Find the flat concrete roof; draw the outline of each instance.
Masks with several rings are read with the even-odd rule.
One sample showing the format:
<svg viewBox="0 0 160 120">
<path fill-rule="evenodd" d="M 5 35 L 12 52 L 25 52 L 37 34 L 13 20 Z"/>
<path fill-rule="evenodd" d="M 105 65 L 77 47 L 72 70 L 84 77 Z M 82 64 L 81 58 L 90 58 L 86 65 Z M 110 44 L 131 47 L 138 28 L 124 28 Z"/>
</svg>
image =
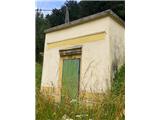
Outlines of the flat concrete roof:
<svg viewBox="0 0 160 120">
<path fill-rule="evenodd" d="M 110 16 L 123 26 L 125 26 L 124 21 L 117 15 L 111 10 L 109 10 L 111 9 L 100 12 L 96 14 L 91 15 L 86 17 L 81 18 L 77 20 L 75 20 L 71 22 L 59 25 L 48 29 L 43 32 L 45 33 L 49 33 L 55 31 L 56 31 L 67 28 L 80 24 L 94 20 L 100 18 L 108 16 Z"/>
</svg>

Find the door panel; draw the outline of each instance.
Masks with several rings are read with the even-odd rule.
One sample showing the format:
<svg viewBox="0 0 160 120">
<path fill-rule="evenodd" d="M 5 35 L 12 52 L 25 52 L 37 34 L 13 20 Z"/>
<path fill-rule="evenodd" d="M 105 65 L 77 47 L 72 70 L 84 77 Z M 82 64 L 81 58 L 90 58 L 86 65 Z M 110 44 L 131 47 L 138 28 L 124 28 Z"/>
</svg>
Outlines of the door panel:
<svg viewBox="0 0 160 120">
<path fill-rule="evenodd" d="M 78 95 L 78 91 L 79 77 L 80 61 L 80 59 L 64 59 L 63 62 L 62 80 L 62 100 L 63 100 L 65 96 L 66 98 L 66 96 L 72 99 L 76 99 Z"/>
</svg>

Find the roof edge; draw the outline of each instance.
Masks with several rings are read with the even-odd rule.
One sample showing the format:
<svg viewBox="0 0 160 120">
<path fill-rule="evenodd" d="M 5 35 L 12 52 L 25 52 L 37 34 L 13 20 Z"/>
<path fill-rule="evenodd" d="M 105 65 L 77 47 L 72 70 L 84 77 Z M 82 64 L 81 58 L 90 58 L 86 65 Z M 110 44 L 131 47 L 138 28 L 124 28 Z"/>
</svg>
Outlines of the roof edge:
<svg viewBox="0 0 160 120">
<path fill-rule="evenodd" d="M 77 20 L 75 20 L 71 22 L 63 24 L 53 27 L 52 27 L 48 29 L 44 30 L 44 33 L 49 33 L 55 31 L 56 31 L 67 28 L 72 27 L 76 25 L 84 23 L 95 19 L 101 18 L 107 16 L 107 15 L 112 17 L 123 26 L 125 26 L 124 22 L 119 16 L 115 14 L 112 10 L 108 9 L 108 10 L 103 11 L 92 15 L 81 18 Z"/>
</svg>

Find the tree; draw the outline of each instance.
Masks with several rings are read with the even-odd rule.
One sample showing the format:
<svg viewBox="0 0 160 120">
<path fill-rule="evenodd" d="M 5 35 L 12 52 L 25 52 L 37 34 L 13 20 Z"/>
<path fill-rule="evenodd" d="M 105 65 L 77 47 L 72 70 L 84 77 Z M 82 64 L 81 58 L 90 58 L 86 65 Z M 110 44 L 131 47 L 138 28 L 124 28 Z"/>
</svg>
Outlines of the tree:
<svg viewBox="0 0 160 120">
<path fill-rule="evenodd" d="M 51 15 L 48 14 L 46 17 L 46 18 L 49 22 L 51 27 L 59 25 L 64 23 L 65 10 L 61 8 L 62 9 L 53 9 Z"/>
<path fill-rule="evenodd" d="M 42 59 L 41 58 L 40 52 L 43 52 L 44 50 L 44 41 L 45 37 L 44 32 L 45 29 L 49 28 L 49 23 L 48 22 L 44 17 L 43 12 L 42 14 L 40 10 L 37 10 L 36 15 L 36 62 L 41 62 Z"/>
<path fill-rule="evenodd" d="M 125 20 L 125 2 L 123 1 L 80 1 L 79 3 L 76 1 L 68 0 L 70 1 L 66 1 L 63 6 L 59 9 L 53 9 L 51 15 L 47 15 L 46 18 L 49 22 L 51 27 L 59 25 L 64 23 L 65 19 L 65 6 L 67 6 L 69 10 L 69 16 L 70 21 L 71 21 L 87 16 L 100 12 L 105 11 L 103 10 L 111 9 L 113 11 L 124 20 Z"/>
<path fill-rule="evenodd" d="M 72 21 L 80 18 L 79 9 L 79 3 L 78 5 L 77 1 L 66 1 L 65 4 L 65 6 L 62 6 L 62 10 L 66 5 L 68 8 L 70 17 L 69 15 L 70 18 L 70 21 Z"/>
<path fill-rule="evenodd" d="M 80 1 L 79 4 L 80 8 L 79 12 L 80 10 L 80 17 L 88 16 L 89 15 L 104 11 L 105 10 L 106 10 L 110 9 L 118 15 L 124 20 L 125 16 L 125 8 L 124 10 L 125 6 L 125 2 L 123 1 Z"/>
</svg>

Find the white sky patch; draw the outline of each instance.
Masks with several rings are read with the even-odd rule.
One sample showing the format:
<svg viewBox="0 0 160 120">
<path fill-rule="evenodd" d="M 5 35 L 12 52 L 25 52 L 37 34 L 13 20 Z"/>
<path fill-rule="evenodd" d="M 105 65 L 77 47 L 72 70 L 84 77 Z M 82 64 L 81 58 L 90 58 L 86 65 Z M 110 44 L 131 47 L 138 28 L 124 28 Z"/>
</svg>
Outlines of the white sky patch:
<svg viewBox="0 0 160 120">
<path fill-rule="evenodd" d="M 37 0 L 35 1 L 44 2 L 48 2 L 61 1 L 67 1 L 65 0 Z M 76 1 L 81 1 L 79 0 L 73 0 Z"/>
<path fill-rule="evenodd" d="M 46 1 L 42 0 L 37 0 L 39 1 L 36 1 L 35 5 L 35 9 L 41 9 L 41 11 L 44 15 L 51 14 L 52 10 L 56 8 L 56 9 L 60 9 L 62 6 L 63 4 L 64 6 L 65 0 L 44 0 Z"/>
<path fill-rule="evenodd" d="M 62 1 L 67 1 L 65 0 L 36 0 L 36 2 L 49 2 Z M 78 1 L 79 2 L 81 0 L 75 0 L 73 1 Z"/>
<path fill-rule="evenodd" d="M 64 0 L 36 0 L 36 2 L 47 2 L 60 1 L 66 1 Z"/>
</svg>

